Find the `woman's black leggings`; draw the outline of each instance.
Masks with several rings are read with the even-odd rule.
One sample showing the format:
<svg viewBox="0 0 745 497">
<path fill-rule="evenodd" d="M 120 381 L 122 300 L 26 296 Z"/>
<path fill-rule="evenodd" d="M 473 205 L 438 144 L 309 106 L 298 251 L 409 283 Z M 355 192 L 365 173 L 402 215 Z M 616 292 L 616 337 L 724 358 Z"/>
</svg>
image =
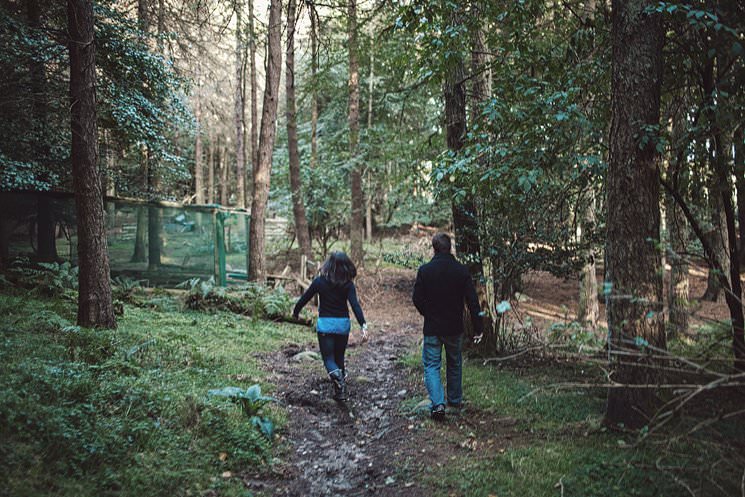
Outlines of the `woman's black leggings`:
<svg viewBox="0 0 745 497">
<path fill-rule="evenodd" d="M 344 370 L 345 366 L 344 357 L 350 334 L 318 333 L 319 346 L 324 365 L 329 373 L 338 369 Z"/>
</svg>

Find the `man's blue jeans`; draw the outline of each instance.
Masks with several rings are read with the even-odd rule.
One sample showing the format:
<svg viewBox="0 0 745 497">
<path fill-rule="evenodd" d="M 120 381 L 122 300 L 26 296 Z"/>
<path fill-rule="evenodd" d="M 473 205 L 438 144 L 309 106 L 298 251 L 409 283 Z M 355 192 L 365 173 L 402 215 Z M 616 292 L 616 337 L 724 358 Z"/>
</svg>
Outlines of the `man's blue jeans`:
<svg viewBox="0 0 745 497">
<path fill-rule="evenodd" d="M 462 404 L 462 352 L 463 334 L 455 336 L 424 336 L 422 359 L 423 358 L 425 384 L 432 402 L 433 407 L 445 404 L 445 396 L 440 376 L 442 351 L 443 345 L 445 349 L 446 360 L 447 401 L 451 404 L 456 405 Z"/>
</svg>

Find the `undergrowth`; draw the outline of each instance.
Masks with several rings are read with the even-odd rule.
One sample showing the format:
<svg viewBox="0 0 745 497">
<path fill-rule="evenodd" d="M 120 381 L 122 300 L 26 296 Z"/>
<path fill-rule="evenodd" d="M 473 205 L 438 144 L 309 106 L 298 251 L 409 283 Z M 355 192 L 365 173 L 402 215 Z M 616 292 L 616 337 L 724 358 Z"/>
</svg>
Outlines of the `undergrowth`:
<svg viewBox="0 0 745 497">
<path fill-rule="evenodd" d="M 0 494 L 18 496 L 45 495 L 72 496 L 143 496 L 199 495 L 215 489 L 222 495 L 244 495 L 241 480 L 227 476 L 271 459 L 271 440 L 233 404 L 209 395 L 209 390 L 231 386 L 245 389 L 257 383 L 270 390 L 259 364 L 258 354 L 292 343 L 302 343 L 311 337 L 300 327 L 253 320 L 223 312 L 211 314 L 190 311 L 176 312 L 126 304 L 117 330 L 88 330 L 74 326 L 75 303 L 62 297 L 42 298 L 18 288 L 6 289 L 0 295 L 0 365 L 0 482 Z M 285 414 L 269 404 L 262 415 L 281 426 Z"/>
</svg>

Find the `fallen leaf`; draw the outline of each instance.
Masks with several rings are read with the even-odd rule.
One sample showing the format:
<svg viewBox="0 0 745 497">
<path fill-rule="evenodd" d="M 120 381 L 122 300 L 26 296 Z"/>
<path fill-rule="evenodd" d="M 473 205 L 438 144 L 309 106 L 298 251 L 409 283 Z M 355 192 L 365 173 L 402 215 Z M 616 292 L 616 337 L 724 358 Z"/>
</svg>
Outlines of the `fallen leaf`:
<svg viewBox="0 0 745 497">
<path fill-rule="evenodd" d="M 228 478 L 232 477 L 232 472 L 228 471 L 226 471 L 221 474 L 221 476 L 224 478 Z"/>
<path fill-rule="evenodd" d="M 226 461 L 228 454 L 225 452 L 220 452 L 219 455 L 219 460 L 222 461 Z"/>
</svg>

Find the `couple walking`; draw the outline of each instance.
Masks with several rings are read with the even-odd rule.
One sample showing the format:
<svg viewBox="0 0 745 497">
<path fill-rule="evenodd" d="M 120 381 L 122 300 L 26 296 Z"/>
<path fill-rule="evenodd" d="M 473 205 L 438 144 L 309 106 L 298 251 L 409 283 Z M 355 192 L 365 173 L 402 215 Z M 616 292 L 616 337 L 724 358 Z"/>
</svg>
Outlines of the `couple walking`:
<svg viewBox="0 0 745 497">
<path fill-rule="evenodd" d="M 467 268 L 458 262 L 452 254 L 451 239 L 441 232 L 433 237 L 432 244 L 434 255 L 430 262 L 421 266 L 418 271 L 412 299 L 416 308 L 424 317 L 424 337 L 422 354 L 425 384 L 431 401 L 431 414 L 434 420 L 444 420 L 446 405 L 458 409 L 463 402 L 462 383 L 463 313 L 464 303 L 468 306 L 476 335 L 475 342 L 480 340 L 483 327 L 479 305 L 474 286 Z M 346 400 L 346 372 L 344 358 L 351 327 L 347 305 L 349 303 L 361 328 L 363 341 L 367 341 L 367 327 L 353 281 L 356 275 L 355 265 L 344 253 L 334 252 L 323 265 L 319 275 L 297 302 L 293 314 L 296 318 L 301 309 L 318 293 L 320 302 L 317 326 L 319 346 L 325 367 L 334 385 L 336 400 Z M 447 395 L 443 388 L 440 376 L 443 347 L 446 359 L 446 381 Z"/>
</svg>

